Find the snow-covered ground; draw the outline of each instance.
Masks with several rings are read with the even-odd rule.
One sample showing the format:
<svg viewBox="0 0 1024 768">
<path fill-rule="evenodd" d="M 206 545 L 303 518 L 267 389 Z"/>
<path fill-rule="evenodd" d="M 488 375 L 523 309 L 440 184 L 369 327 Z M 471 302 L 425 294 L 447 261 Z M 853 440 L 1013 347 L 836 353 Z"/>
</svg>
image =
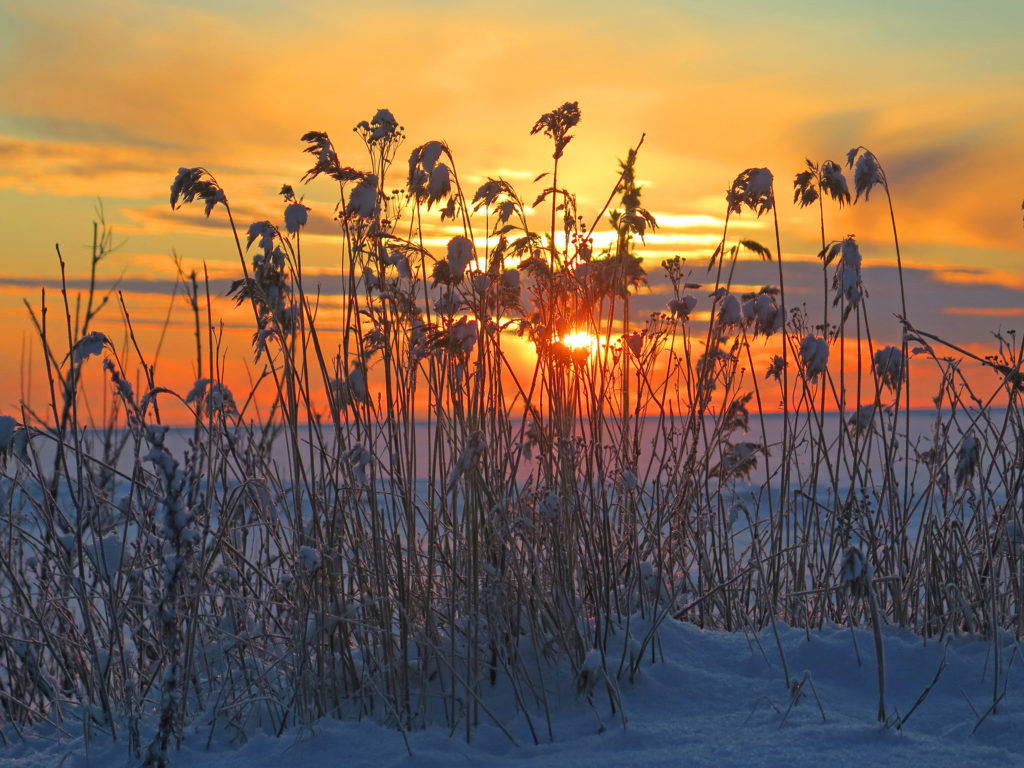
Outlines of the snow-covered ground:
<svg viewBox="0 0 1024 768">
<path fill-rule="evenodd" d="M 692 625 L 670 621 L 662 625 L 657 660 L 645 662 L 634 682 L 618 682 L 627 722 L 612 714 L 607 685 L 599 683 L 590 702 L 576 696 L 576 684 L 569 674 L 547 682 L 557 693 L 551 713 L 552 742 L 546 738 L 547 723 L 535 720 L 542 744 L 534 745 L 526 719 L 515 713 L 506 691 L 499 687 L 484 692 L 484 703 L 502 719 L 516 743 L 481 715 L 481 723 L 469 736 L 437 727 L 408 734 L 408 751 L 401 733 L 367 722 L 320 721 L 314 728 L 287 732 L 280 738 L 252 733 L 244 744 L 230 743 L 227 732 L 195 721 L 171 764 L 191 768 L 365 766 L 535 766 L 555 768 L 614 766 L 921 766 L 1024 766 L 1024 663 L 1011 636 L 1000 647 L 999 708 L 977 725 L 993 702 L 992 642 L 975 637 L 924 640 L 907 632 L 890 628 L 884 632 L 889 721 L 907 715 L 946 662 L 933 688 L 899 730 L 877 723 L 877 677 L 871 632 L 831 627 L 810 634 L 780 625 L 779 632 L 792 677 L 813 683 L 825 720 L 809 684 L 792 710 L 772 630 L 757 635 L 703 631 Z M 78 723 L 64 722 L 68 737 L 39 731 L 0 749 L 0 765 L 25 768 L 138 765 L 127 753 L 123 739 L 115 743 L 95 732 L 87 750 Z"/>
</svg>

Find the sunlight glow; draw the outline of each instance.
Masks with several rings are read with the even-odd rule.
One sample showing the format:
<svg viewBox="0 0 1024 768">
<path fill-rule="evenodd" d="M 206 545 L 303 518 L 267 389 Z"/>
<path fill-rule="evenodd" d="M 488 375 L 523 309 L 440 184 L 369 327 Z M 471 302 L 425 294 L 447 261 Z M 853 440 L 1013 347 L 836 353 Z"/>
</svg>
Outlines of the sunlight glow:
<svg viewBox="0 0 1024 768">
<path fill-rule="evenodd" d="M 585 331 L 573 331 L 561 337 L 561 342 L 567 347 L 574 349 L 584 347 L 589 347 L 595 350 L 598 344 L 596 337 Z"/>
</svg>

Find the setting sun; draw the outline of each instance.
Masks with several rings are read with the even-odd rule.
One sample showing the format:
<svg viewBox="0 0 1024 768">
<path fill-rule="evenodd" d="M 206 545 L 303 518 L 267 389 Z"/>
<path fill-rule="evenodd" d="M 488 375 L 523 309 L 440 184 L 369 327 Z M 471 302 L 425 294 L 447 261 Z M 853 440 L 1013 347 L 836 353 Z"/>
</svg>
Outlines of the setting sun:
<svg viewBox="0 0 1024 768">
<path fill-rule="evenodd" d="M 589 348 L 593 351 L 597 349 L 598 341 L 595 336 L 585 331 L 572 331 L 562 337 L 561 342 L 570 349 Z"/>
</svg>

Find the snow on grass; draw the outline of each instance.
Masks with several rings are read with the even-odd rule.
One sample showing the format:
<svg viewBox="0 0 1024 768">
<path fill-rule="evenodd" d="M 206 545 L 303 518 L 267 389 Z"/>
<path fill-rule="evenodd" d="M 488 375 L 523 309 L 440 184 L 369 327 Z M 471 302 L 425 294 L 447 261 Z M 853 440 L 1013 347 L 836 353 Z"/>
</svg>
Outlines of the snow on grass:
<svg viewBox="0 0 1024 768">
<path fill-rule="evenodd" d="M 662 625 L 655 663 L 646 658 L 633 684 L 624 679 L 619 683 L 627 719 L 625 727 L 611 709 L 604 687 L 598 683 L 589 702 L 578 696 L 570 670 L 552 680 L 554 741 L 534 745 L 523 717 L 515 717 L 501 685 L 484 693 L 489 708 L 513 714 L 506 725 L 518 743 L 514 746 L 498 728 L 482 719 L 467 745 L 464 735 L 438 725 L 408 734 L 409 756 L 400 732 L 368 722 L 341 722 L 326 718 L 310 728 L 289 730 L 280 738 L 255 732 L 244 745 L 231 744 L 231 734 L 199 718 L 186 731 L 181 751 L 170 755 L 173 764 L 201 768 L 351 765 L 375 766 L 529 765 L 544 768 L 616 766 L 776 766 L 780 765 L 863 766 L 1007 766 L 1024 764 L 1022 665 L 1015 657 L 999 686 L 1007 692 L 997 712 L 978 722 L 992 702 L 990 643 L 971 636 L 926 641 L 906 631 L 889 627 L 883 634 L 889 663 L 888 694 L 893 711 L 904 717 L 932 682 L 944 659 L 946 665 L 932 689 L 900 729 L 875 722 L 876 686 L 871 636 L 868 630 L 830 627 L 811 633 L 780 626 L 783 647 L 796 680 L 809 679 L 827 718 L 824 722 L 810 684 L 787 715 L 790 702 L 770 630 L 757 635 L 704 631 L 691 624 L 669 621 Z M 63 739 L 38 731 L 0 752 L 4 765 L 32 768 L 61 764 L 67 768 L 131 765 L 124 744 L 96 736 L 87 751 L 81 738 Z M 1002 656 L 1010 659 L 1016 643 L 1007 636 Z"/>
</svg>

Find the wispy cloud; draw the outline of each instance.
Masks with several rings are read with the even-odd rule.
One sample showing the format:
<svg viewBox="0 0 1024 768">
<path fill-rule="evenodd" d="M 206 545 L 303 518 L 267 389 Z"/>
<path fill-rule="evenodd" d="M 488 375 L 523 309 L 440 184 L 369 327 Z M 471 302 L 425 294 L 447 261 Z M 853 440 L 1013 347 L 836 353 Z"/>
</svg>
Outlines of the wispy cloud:
<svg viewBox="0 0 1024 768">
<path fill-rule="evenodd" d="M 158 140 L 114 123 L 84 120 L 70 117 L 36 114 L 22 114 L 0 113 L 0 134 L 21 138 L 119 146 L 137 146 L 155 149 L 179 150 L 183 148 L 182 144 Z"/>
</svg>

